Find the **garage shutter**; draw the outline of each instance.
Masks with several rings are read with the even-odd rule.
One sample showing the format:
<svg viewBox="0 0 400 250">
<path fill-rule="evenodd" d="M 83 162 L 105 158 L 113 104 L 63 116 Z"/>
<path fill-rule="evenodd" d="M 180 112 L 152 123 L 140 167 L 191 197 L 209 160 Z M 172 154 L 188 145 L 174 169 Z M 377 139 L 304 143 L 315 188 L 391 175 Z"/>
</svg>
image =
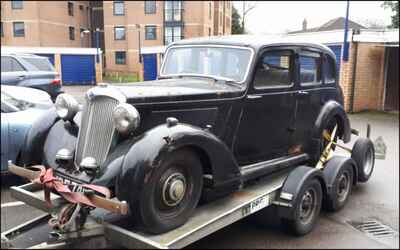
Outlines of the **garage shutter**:
<svg viewBox="0 0 400 250">
<path fill-rule="evenodd" d="M 36 54 L 36 55 L 44 57 L 47 57 L 49 60 L 51 64 L 52 62 L 53 67 L 54 65 L 54 54 Z"/>
<path fill-rule="evenodd" d="M 95 64 L 93 55 L 61 55 L 61 62 L 62 80 L 63 84 L 69 85 L 80 84 L 90 85 L 91 84 L 95 84 L 96 80 L 95 75 Z"/>
<path fill-rule="evenodd" d="M 342 46 L 340 45 L 332 45 L 328 46 L 334 53 L 336 57 L 336 61 L 338 72 L 339 74 L 340 70 L 341 56 L 341 52 Z"/>
</svg>

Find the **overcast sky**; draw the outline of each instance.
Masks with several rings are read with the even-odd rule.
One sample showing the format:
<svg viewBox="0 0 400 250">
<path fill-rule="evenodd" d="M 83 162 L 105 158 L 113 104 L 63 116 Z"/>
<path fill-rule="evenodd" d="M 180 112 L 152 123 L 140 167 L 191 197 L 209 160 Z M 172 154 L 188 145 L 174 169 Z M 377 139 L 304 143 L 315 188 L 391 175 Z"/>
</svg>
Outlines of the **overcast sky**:
<svg viewBox="0 0 400 250">
<path fill-rule="evenodd" d="M 247 14 L 245 22 L 246 29 L 249 33 L 260 34 L 267 34 L 282 33 L 288 31 L 298 30 L 302 28 L 302 23 L 305 17 L 307 20 L 307 28 L 317 27 L 334 18 L 342 16 L 345 17 L 346 5 L 346 1 L 330 1 L 325 2 L 309 1 L 286 2 L 284 1 L 258 1 L 256 2 L 246 2 L 247 5 L 251 5 L 256 4 L 256 8 L 252 10 Z M 383 1 L 358 1 L 356 2 L 350 1 L 350 9 L 349 13 L 350 19 L 363 25 L 367 24 L 366 22 L 388 25 L 392 22 L 390 17 L 392 13 L 390 9 L 384 9 L 381 5 Z M 243 1 L 235 1 L 234 5 L 241 15 L 243 7 Z"/>
</svg>

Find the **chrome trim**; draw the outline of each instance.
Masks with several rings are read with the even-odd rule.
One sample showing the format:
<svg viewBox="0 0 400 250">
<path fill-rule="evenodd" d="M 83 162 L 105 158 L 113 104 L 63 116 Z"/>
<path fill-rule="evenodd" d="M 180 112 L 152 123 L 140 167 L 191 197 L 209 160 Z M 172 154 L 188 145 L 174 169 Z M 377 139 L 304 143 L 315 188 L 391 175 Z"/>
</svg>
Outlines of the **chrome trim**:
<svg viewBox="0 0 400 250">
<path fill-rule="evenodd" d="M 242 81 L 239 82 L 235 81 L 234 82 L 241 84 L 246 82 L 254 57 L 255 53 L 254 49 L 250 48 L 251 47 L 223 45 L 209 44 L 205 43 L 205 44 L 182 45 L 173 45 L 167 48 L 160 70 L 160 77 L 177 76 L 183 76 L 186 74 L 163 74 L 164 68 L 165 63 L 170 49 L 174 48 L 191 47 L 209 47 L 226 48 L 230 48 L 248 50 L 251 52 L 249 62 Z M 220 78 L 223 76 L 217 76 L 205 74 L 188 74 L 186 75 L 194 76 L 198 76 L 213 77 Z"/>
<path fill-rule="evenodd" d="M 93 99 L 95 97 L 100 96 L 104 96 L 116 99 L 117 101 L 121 103 L 125 103 L 126 101 L 126 96 L 124 95 L 115 87 L 107 85 L 99 86 L 89 89 L 86 93 L 85 97 L 89 100 Z"/>
</svg>

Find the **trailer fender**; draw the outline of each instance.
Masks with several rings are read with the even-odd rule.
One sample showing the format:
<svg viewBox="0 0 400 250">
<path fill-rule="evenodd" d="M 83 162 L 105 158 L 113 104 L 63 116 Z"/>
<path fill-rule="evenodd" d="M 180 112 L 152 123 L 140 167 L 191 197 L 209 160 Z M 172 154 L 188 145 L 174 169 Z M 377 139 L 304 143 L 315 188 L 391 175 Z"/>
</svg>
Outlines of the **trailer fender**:
<svg viewBox="0 0 400 250">
<path fill-rule="evenodd" d="M 331 196 L 334 191 L 332 188 L 338 173 L 342 167 L 343 168 L 346 165 L 350 164 L 352 166 L 353 172 L 353 185 L 356 185 L 357 183 L 358 176 L 358 172 L 356 164 L 352 158 L 343 156 L 333 156 L 326 164 L 322 172 L 325 179 L 326 185 L 326 194 L 327 196 Z"/>
<path fill-rule="evenodd" d="M 299 166 L 290 172 L 283 185 L 280 193 L 277 198 L 277 202 L 274 203 L 278 205 L 278 211 L 280 218 L 293 219 L 294 215 L 293 207 L 297 201 L 299 192 L 306 181 L 316 178 L 321 184 L 322 189 L 324 194 L 326 193 L 326 185 L 324 177 L 322 171 L 308 166 Z"/>
<path fill-rule="evenodd" d="M 183 148 L 189 147 L 195 151 L 199 156 L 203 166 L 203 172 L 212 175 L 212 186 L 220 189 L 224 187 L 231 190 L 239 188 L 240 182 L 240 175 L 239 168 L 232 153 L 226 145 L 210 132 L 188 124 L 177 123 L 172 125 L 168 124 L 163 124 L 149 130 L 137 138 L 130 148 L 125 157 L 122 166 L 116 185 L 118 190 L 117 195 L 119 199 L 126 200 L 132 200 L 132 197 L 138 198 L 145 183 L 147 183 L 155 170 L 160 166 L 167 157 L 170 152 Z"/>
</svg>

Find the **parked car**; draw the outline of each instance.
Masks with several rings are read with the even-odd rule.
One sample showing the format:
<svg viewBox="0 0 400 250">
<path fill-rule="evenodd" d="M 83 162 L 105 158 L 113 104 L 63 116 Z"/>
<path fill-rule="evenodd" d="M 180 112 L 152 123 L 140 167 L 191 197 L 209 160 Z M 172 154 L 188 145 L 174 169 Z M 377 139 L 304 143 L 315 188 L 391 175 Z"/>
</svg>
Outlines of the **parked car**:
<svg viewBox="0 0 400 250">
<path fill-rule="evenodd" d="M 53 66 L 48 59 L 49 58 L 28 54 L 6 54 L 1 53 L 1 85 L 9 85 L 29 87 L 44 90 L 50 95 L 54 101 L 57 95 L 63 92 L 62 89 L 60 77 Z"/>
<path fill-rule="evenodd" d="M 7 164 L 8 160 L 23 166 L 25 165 L 40 164 L 42 154 L 41 149 L 46 133 L 57 117 L 53 103 L 47 93 L 43 91 L 25 87 L 7 86 L 3 85 L 1 88 L 1 172 L 7 172 Z"/>
<path fill-rule="evenodd" d="M 78 102 L 68 94 L 59 95 L 55 104 L 60 119 L 50 130 L 44 145 L 44 165 L 53 168 L 56 176 L 67 183 L 89 183 L 109 187 L 117 198 L 129 204 L 133 224 L 150 233 L 162 233 L 184 224 L 190 217 L 201 198 L 205 202 L 227 195 L 259 178 L 302 165 L 316 166 L 326 143 L 324 133 L 336 134 L 339 141 L 349 142 L 351 135 L 349 120 L 343 108 L 343 95 L 337 80 L 335 55 L 327 46 L 311 43 L 276 42 L 257 37 L 230 36 L 221 38 L 182 40 L 171 45 L 167 48 L 158 80 L 153 81 L 115 86 L 102 85 L 88 90 L 82 111 L 78 107 Z M 369 178 L 373 168 L 364 168 L 362 163 L 357 174 Z M 321 199 L 322 190 L 306 206 L 313 209 Z M 351 188 L 353 174 L 348 174 L 341 187 Z M 315 220 L 311 219 L 302 226 L 302 233 L 307 232 Z M 323 189 L 317 181 L 313 189 Z M 347 192 L 340 204 L 344 204 L 347 199 Z"/>
</svg>

